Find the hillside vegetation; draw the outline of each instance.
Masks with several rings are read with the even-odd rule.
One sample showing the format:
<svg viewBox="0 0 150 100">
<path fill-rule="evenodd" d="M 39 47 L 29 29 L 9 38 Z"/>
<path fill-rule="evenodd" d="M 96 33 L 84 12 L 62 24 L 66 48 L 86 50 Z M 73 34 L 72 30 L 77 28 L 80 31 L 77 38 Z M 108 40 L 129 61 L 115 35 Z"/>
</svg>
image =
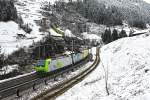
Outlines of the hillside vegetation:
<svg viewBox="0 0 150 100">
<path fill-rule="evenodd" d="M 120 25 L 124 22 L 122 21 L 126 21 L 128 22 L 130 26 L 135 27 L 144 28 L 146 27 L 146 23 L 150 23 L 150 5 L 145 2 L 141 0 L 83 0 L 83 3 L 82 1 L 78 1 L 76 4 L 77 9 L 79 13 L 83 15 L 85 17 L 89 19 L 89 20 L 99 24 L 104 24 L 110 26 L 116 25 Z"/>
<path fill-rule="evenodd" d="M 10 20 L 17 21 L 17 12 L 13 2 L 13 0 L 0 0 L 0 21 L 9 21 Z"/>
</svg>

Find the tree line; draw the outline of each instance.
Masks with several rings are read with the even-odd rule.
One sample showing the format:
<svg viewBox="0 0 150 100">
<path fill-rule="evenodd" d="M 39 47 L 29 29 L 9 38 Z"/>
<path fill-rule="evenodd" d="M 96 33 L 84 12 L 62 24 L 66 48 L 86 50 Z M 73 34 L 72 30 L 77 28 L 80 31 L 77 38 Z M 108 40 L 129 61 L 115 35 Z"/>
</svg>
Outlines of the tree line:
<svg viewBox="0 0 150 100">
<path fill-rule="evenodd" d="M 107 44 L 118 39 L 122 38 L 127 37 L 127 35 L 125 30 L 121 30 L 121 32 L 118 32 L 117 29 L 114 29 L 111 33 L 111 29 L 109 28 L 110 29 L 106 29 L 104 33 L 103 33 L 101 37 L 103 42 L 106 44 Z"/>
</svg>

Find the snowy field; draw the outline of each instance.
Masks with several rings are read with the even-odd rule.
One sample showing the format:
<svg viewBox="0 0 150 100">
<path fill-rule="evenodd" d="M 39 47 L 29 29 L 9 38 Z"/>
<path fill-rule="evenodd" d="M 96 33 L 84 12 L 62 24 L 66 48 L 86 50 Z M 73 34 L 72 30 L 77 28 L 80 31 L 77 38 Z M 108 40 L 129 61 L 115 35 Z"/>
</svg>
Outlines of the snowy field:
<svg viewBox="0 0 150 100">
<path fill-rule="evenodd" d="M 100 55 L 101 55 L 101 62 L 102 62 L 95 71 L 91 74 L 84 80 L 80 83 L 76 85 L 61 96 L 56 99 L 59 100 L 149 100 L 150 96 L 150 47 L 150 43 L 149 45 L 150 37 L 148 32 L 147 34 L 134 37 L 130 37 L 118 40 L 111 43 L 102 47 Z M 108 74 L 108 90 L 110 94 L 109 97 L 107 94 L 105 88 L 105 76 L 107 76 Z M 105 70 L 106 74 L 104 73 L 104 68 Z M 102 63 L 104 67 L 103 69 Z"/>
</svg>

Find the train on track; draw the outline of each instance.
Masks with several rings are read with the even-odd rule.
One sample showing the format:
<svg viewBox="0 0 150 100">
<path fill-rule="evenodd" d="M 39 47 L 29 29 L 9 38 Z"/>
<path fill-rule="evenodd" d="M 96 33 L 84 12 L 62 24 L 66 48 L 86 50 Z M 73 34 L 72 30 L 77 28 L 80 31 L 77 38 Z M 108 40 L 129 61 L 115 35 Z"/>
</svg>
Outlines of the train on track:
<svg viewBox="0 0 150 100">
<path fill-rule="evenodd" d="M 88 49 L 84 49 L 86 50 L 82 50 L 81 52 L 72 53 L 68 55 L 64 55 L 56 58 L 50 58 L 43 60 L 38 60 L 38 62 L 36 66 L 35 67 L 36 72 L 40 72 L 45 73 L 53 72 L 61 69 L 65 69 L 63 68 L 70 66 L 68 65 L 73 65 L 83 60 L 88 57 L 89 53 L 89 50 Z"/>
</svg>

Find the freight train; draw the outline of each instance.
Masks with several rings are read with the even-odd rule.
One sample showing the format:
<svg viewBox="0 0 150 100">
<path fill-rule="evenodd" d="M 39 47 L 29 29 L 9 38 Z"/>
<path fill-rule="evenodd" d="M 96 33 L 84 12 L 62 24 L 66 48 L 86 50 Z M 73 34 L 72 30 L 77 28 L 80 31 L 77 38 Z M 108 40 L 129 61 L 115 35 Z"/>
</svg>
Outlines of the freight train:
<svg viewBox="0 0 150 100">
<path fill-rule="evenodd" d="M 81 52 L 73 53 L 69 55 L 66 55 L 55 58 L 48 58 L 44 60 L 39 60 L 36 66 L 35 67 L 36 72 L 38 72 L 47 73 L 52 72 L 63 69 L 69 66 L 70 65 L 76 64 L 77 63 L 83 60 L 88 57 L 89 53 L 89 50 L 87 49 L 83 50 Z"/>
</svg>

